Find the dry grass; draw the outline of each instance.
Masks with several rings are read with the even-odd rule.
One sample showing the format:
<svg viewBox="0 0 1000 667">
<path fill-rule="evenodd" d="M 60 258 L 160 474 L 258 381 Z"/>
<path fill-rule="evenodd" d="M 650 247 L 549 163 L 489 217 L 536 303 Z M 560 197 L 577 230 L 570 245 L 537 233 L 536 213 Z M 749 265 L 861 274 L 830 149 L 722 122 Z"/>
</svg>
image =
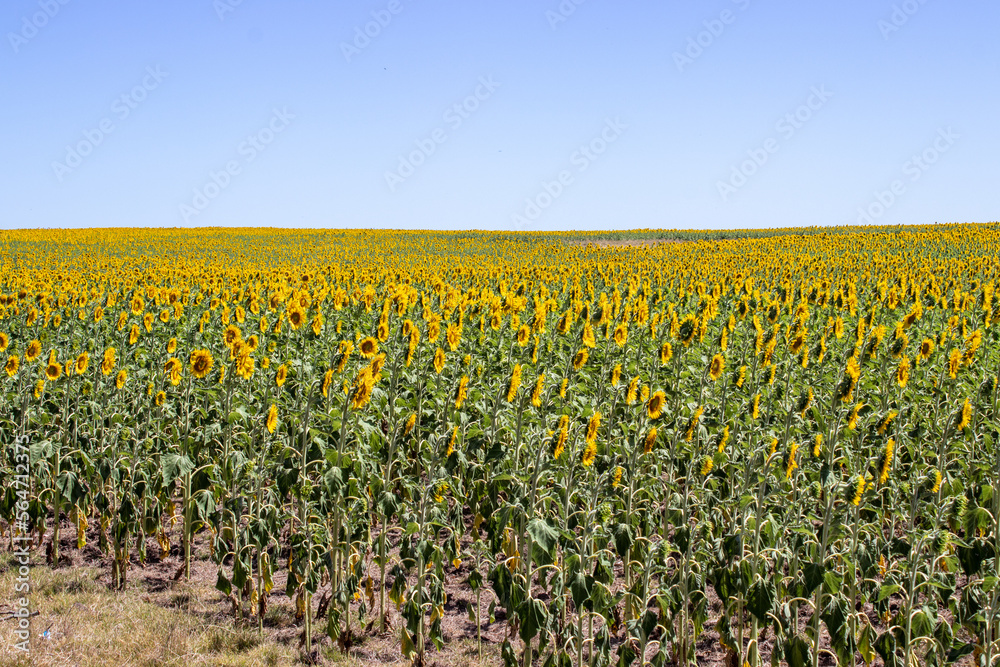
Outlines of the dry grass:
<svg viewBox="0 0 1000 667">
<path fill-rule="evenodd" d="M 116 593 L 107 589 L 107 571 L 87 566 L 64 567 L 54 570 L 35 559 L 31 574 L 31 609 L 40 613 L 32 621 L 31 653 L 27 656 L 13 648 L 14 638 L 10 622 L 0 624 L 0 667 L 145 667 L 207 665 L 226 667 L 300 665 L 299 630 L 290 608 L 276 599 L 265 619 L 265 632 L 260 636 L 255 626 L 239 628 L 234 621 L 227 600 L 202 577 L 190 582 L 172 582 L 169 587 L 152 586 L 140 576 L 134 576 L 126 593 Z M 377 665 L 401 667 L 410 664 L 400 658 L 394 636 L 365 638 L 355 655 L 344 656 L 317 628 L 319 664 L 358 667 Z M 488 655 L 482 663 L 477 659 L 475 641 L 461 640 L 450 642 L 443 652 L 429 656 L 431 664 L 459 667 L 483 667 L 498 665 L 497 655 Z M 13 591 L 15 575 L 9 552 L 0 552 L 0 591 Z M 0 610 L 8 609 L 10 595 L 0 596 Z M 39 636 L 48 629 L 48 638 Z"/>
</svg>

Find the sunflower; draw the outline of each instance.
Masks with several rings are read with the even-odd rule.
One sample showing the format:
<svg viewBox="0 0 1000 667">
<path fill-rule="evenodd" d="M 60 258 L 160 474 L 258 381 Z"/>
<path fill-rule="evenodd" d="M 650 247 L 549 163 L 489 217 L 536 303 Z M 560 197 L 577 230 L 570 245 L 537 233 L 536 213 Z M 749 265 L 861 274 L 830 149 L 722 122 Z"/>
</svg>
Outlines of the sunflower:
<svg viewBox="0 0 1000 667">
<path fill-rule="evenodd" d="M 167 353 L 172 355 L 176 352 L 177 346 L 177 338 L 171 338 L 168 342 L 166 347 Z"/>
<path fill-rule="evenodd" d="M 909 378 L 910 364 L 908 357 L 903 356 L 896 370 L 896 380 L 899 387 L 906 387 Z"/>
<path fill-rule="evenodd" d="M 460 409 L 467 397 L 467 390 L 469 379 L 468 375 L 463 375 L 458 384 L 454 395 L 455 397 L 455 408 Z"/>
<path fill-rule="evenodd" d="M 529 342 L 530 338 L 531 330 L 527 325 L 523 325 L 518 331 L 517 336 L 517 341 L 520 346 L 523 347 Z"/>
<path fill-rule="evenodd" d="M 109 375 L 114 370 L 116 363 L 116 352 L 115 348 L 108 348 L 104 353 L 101 365 L 101 371 L 105 376 Z"/>
<path fill-rule="evenodd" d="M 615 329 L 613 336 L 614 341 L 618 347 L 624 347 L 627 341 L 628 335 L 628 327 L 626 323 L 622 321 Z"/>
<path fill-rule="evenodd" d="M 369 367 L 365 367 L 359 371 L 354 382 L 354 390 L 352 394 L 351 407 L 356 410 L 361 409 L 370 401 L 375 380 Z"/>
<path fill-rule="evenodd" d="M 708 371 L 708 376 L 713 382 L 718 380 L 721 376 L 725 367 L 725 362 L 724 357 L 720 354 L 716 354 L 712 359 Z"/>
<path fill-rule="evenodd" d="M 433 360 L 433 367 L 436 373 L 440 374 L 444 368 L 446 359 L 444 350 L 440 348 L 437 348 L 434 355 Z"/>
<path fill-rule="evenodd" d="M 855 506 L 859 506 L 865 489 L 866 483 L 864 475 L 858 474 L 853 487 L 849 487 L 851 491 L 851 504 Z"/>
<path fill-rule="evenodd" d="M 815 394 L 810 386 L 806 391 L 801 394 L 795 406 L 795 410 L 800 414 L 800 417 L 805 418 L 805 414 L 811 405 Z"/>
<path fill-rule="evenodd" d="M 600 425 L 602 414 L 598 411 L 592 414 L 592 416 L 588 422 L 585 439 L 588 446 L 594 445 Z"/>
<path fill-rule="evenodd" d="M 269 409 L 266 418 L 265 424 L 267 429 L 270 434 L 273 434 L 275 431 L 277 423 L 277 412 L 276 405 L 272 404 Z"/>
<path fill-rule="evenodd" d="M 630 382 L 626 390 L 626 396 L 625 400 L 627 405 L 632 405 L 637 401 L 639 389 L 639 377 L 635 376 Z"/>
<path fill-rule="evenodd" d="M 685 441 L 690 442 L 693 438 L 694 434 L 704 410 L 704 407 L 698 406 L 692 415 L 685 431 Z"/>
<path fill-rule="evenodd" d="M 163 309 L 159 314 L 158 318 L 161 323 L 165 323 L 169 322 L 170 318 L 170 311 L 167 309 Z"/>
<path fill-rule="evenodd" d="M 174 357 L 171 357 L 163 367 L 163 371 L 170 379 L 170 384 L 176 387 L 181 382 L 181 372 L 183 368 L 181 360 Z"/>
<path fill-rule="evenodd" d="M 446 339 L 451 351 L 457 350 L 461 337 L 461 328 L 455 324 L 449 324 L 447 330 Z"/>
<path fill-rule="evenodd" d="M 202 379 L 206 377 L 214 365 L 214 360 L 210 351 L 203 349 L 192 351 L 190 358 L 191 373 L 195 378 Z"/>
<path fill-rule="evenodd" d="M 223 338 L 225 346 L 231 349 L 235 344 L 237 342 L 242 340 L 242 332 L 236 325 L 230 325 L 223 331 Z"/>
<path fill-rule="evenodd" d="M 728 425 L 726 425 L 722 433 L 719 437 L 718 441 L 717 450 L 719 453 L 723 453 L 728 442 L 730 435 L 730 430 Z"/>
<path fill-rule="evenodd" d="M 129 345 L 135 345 L 139 339 L 140 335 L 140 330 L 137 324 L 133 324 L 130 330 L 129 339 Z"/>
<path fill-rule="evenodd" d="M 935 346 L 934 340 L 930 338 L 925 338 L 921 343 L 917 357 L 920 362 L 925 361 L 930 357 L 934 350 Z"/>
<path fill-rule="evenodd" d="M 956 429 L 960 431 L 966 428 L 971 421 L 972 407 L 968 397 L 959 412 L 957 414 L 955 418 Z"/>
<path fill-rule="evenodd" d="M 660 350 L 660 360 L 662 365 L 666 365 L 672 357 L 672 347 L 669 342 L 665 342 L 662 346 Z"/>
<path fill-rule="evenodd" d="M 644 442 L 644 453 L 647 454 L 651 453 L 657 437 L 657 429 L 654 425 L 648 432 L 645 437 Z"/>
<path fill-rule="evenodd" d="M 848 417 L 847 426 L 849 430 L 853 430 L 856 426 L 857 420 L 859 415 L 859 411 L 863 408 L 865 404 L 861 403 L 857 403 L 850 412 Z"/>
<path fill-rule="evenodd" d="M 586 363 L 589 356 L 588 351 L 586 347 L 582 347 L 574 356 L 572 362 L 575 370 L 580 370 Z"/>
<path fill-rule="evenodd" d="M 121 390 L 124 386 L 126 382 L 127 378 L 127 373 L 125 369 L 121 369 L 117 375 L 115 381 L 115 385 L 118 390 Z"/>
<path fill-rule="evenodd" d="M 702 460 L 702 464 L 700 469 L 700 473 L 702 477 L 709 475 L 712 470 L 714 466 L 714 462 L 712 458 L 706 455 Z"/>
<path fill-rule="evenodd" d="M 413 429 L 416 423 L 416 413 L 411 413 L 406 422 L 404 428 L 404 436 L 408 435 Z"/>
<path fill-rule="evenodd" d="M 880 458 L 878 467 L 879 473 L 879 483 L 884 485 L 888 478 L 891 465 L 894 455 L 894 441 L 891 437 L 887 443 L 884 451 Z"/>
<path fill-rule="evenodd" d="M 516 364 L 513 369 L 506 393 L 506 400 L 508 403 L 513 401 L 521 382 L 521 364 Z"/>
<path fill-rule="evenodd" d="M 329 393 L 329 389 L 331 385 L 334 373 L 333 369 L 330 369 L 325 372 L 321 386 L 321 390 L 324 397 L 328 397 Z"/>
<path fill-rule="evenodd" d="M 85 373 L 89 365 L 89 354 L 85 351 L 78 356 L 75 363 L 75 371 L 77 375 Z"/>
<path fill-rule="evenodd" d="M 236 370 L 237 374 L 245 380 L 250 380 L 255 370 L 255 359 L 246 352 L 237 359 Z"/>
<path fill-rule="evenodd" d="M 698 318 L 694 315 L 687 315 L 680 323 L 676 336 L 679 341 L 687 347 L 692 341 L 699 328 Z"/>
<path fill-rule="evenodd" d="M 5 351 L 9 344 L 9 338 L 6 333 L 0 333 L 0 351 Z"/>
<path fill-rule="evenodd" d="M 535 387 L 531 393 L 531 404 L 537 408 L 542 407 L 542 390 L 545 385 L 545 375 L 543 372 L 535 381 Z"/>
<path fill-rule="evenodd" d="M 597 340 L 594 336 L 594 328 L 588 321 L 583 323 L 583 332 L 581 333 L 580 340 L 584 347 L 588 347 L 592 348 L 597 346 Z"/>
<path fill-rule="evenodd" d="M 146 313 L 143 317 L 143 325 L 148 333 L 151 332 L 154 321 L 154 317 L 152 313 Z"/>
<path fill-rule="evenodd" d="M 940 489 L 942 481 L 942 475 L 941 470 L 935 469 L 930 477 L 930 483 L 929 481 L 930 489 L 931 493 L 937 493 Z"/>
<path fill-rule="evenodd" d="M 379 346 L 376 338 L 369 336 L 361 340 L 358 345 L 358 350 L 362 357 L 366 359 L 370 359 L 378 353 Z"/>
<path fill-rule="evenodd" d="M 665 392 L 658 390 L 650 398 L 647 403 L 647 413 L 650 419 L 655 420 L 660 418 L 666 402 L 665 397 Z"/>
<path fill-rule="evenodd" d="M 25 361 L 29 363 L 33 362 L 41 355 L 41 343 L 36 339 L 30 342 L 25 350 L 24 357 Z"/>
<path fill-rule="evenodd" d="M 554 445 L 552 453 L 553 460 L 558 459 L 564 450 L 568 434 L 569 417 L 565 415 L 560 416 L 560 417 L 554 441 Z"/>
<path fill-rule="evenodd" d="M 155 394 L 154 399 L 154 403 L 157 407 L 162 406 L 166 399 L 166 395 L 164 391 L 160 391 Z"/>
<path fill-rule="evenodd" d="M 296 307 L 289 310 L 287 313 L 288 320 L 293 330 L 298 330 L 304 322 L 306 317 L 305 313 L 299 308 Z"/>
<path fill-rule="evenodd" d="M 5 370 L 8 376 L 12 378 L 18 373 L 20 363 L 18 356 L 10 356 L 7 361 L 5 366 Z"/>
<path fill-rule="evenodd" d="M 34 389 L 34 398 L 37 400 L 41 398 L 43 394 L 45 386 L 45 380 L 39 379 L 36 383 Z"/>
<path fill-rule="evenodd" d="M 45 372 L 46 378 L 50 381 L 55 381 L 62 375 L 63 369 L 61 364 L 54 360 L 50 360 L 45 368 Z"/>
<path fill-rule="evenodd" d="M 386 359 L 386 354 L 382 353 L 374 357 L 370 363 L 371 373 L 375 378 L 376 382 L 379 378 L 379 374 L 383 367 Z"/>
<path fill-rule="evenodd" d="M 278 367 L 275 377 L 275 382 L 278 387 L 282 387 L 285 383 L 287 379 L 287 373 L 288 369 L 286 364 L 283 364 Z"/>
<path fill-rule="evenodd" d="M 732 383 L 738 388 L 742 388 L 745 381 L 747 369 L 747 365 L 743 365 L 732 375 Z"/>
</svg>

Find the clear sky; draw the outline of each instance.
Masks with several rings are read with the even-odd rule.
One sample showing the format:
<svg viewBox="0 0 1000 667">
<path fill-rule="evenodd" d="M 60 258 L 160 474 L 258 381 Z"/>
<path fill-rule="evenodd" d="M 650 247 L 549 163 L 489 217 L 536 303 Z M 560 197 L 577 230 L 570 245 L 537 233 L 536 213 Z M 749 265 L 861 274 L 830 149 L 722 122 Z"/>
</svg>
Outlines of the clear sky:
<svg viewBox="0 0 1000 667">
<path fill-rule="evenodd" d="M 764 0 L 311 0 L 5 0 L 0 7 L 0 228 L 124 226 L 245 226 L 523 229 L 706 228 L 995 221 L 999 216 L 1000 3 L 990 0 L 842 0 L 835 2 Z"/>
</svg>

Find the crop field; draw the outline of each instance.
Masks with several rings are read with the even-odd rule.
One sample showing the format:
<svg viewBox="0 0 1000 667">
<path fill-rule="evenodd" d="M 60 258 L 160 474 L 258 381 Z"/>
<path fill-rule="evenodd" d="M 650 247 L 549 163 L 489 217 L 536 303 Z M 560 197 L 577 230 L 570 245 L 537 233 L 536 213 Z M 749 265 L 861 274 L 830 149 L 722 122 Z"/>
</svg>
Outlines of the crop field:
<svg viewBox="0 0 1000 667">
<path fill-rule="evenodd" d="M 567 667 L 615 665 L 887 665 L 1000 665 L 1000 458 L 998 398 L 1000 367 L 1000 226 L 993 224 L 736 232 L 537 233 L 348 231 L 259 229 L 0 231 L 0 582 L 0 661 L 23 627 L 37 659 L 56 665 L 71 639 L 46 601 L 54 580 L 86 565 L 96 572 L 82 588 L 119 605 L 148 593 L 144 571 L 164 571 L 161 589 L 178 591 L 207 576 L 212 626 L 277 643 L 284 657 L 236 657 L 230 665 L 288 661 Z M 40 615 L 25 621 L 14 587 L 26 570 L 35 582 L 24 599 Z M 157 664 L 193 664 L 199 660 L 164 649 Z M 94 644 L 94 660 L 113 661 L 114 647 Z M 286 633 L 276 632 L 276 609 L 287 609 Z M 381 641 L 392 657 L 365 650 Z"/>
</svg>

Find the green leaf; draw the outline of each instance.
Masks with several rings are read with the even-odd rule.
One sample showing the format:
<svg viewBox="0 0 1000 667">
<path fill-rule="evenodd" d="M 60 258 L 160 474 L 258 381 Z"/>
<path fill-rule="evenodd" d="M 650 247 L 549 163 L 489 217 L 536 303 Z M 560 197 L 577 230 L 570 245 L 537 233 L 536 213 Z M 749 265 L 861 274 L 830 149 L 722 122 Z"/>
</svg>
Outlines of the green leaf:
<svg viewBox="0 0 1000 667">
<path fill-rule="evenodd" d="M 173 483 L 178 479 L 189 474 L 194 471 L 195 467 L 191 460 L 184 456 L 177 454 L 170 453 L 161 455 L 161 469 L 164 485 L 167 486 Z"/>
<path fill-rule="evenodd" d="M 531 521 L 527 527 L 527 531 L 536 545 L 537 545 L 550 556 L 558 540 L 558 532 L 542 519 L 536 518 Z"/>
<path fill-rule="evenodd" d="M 803 572 L 806 588 L 806 593 L 810 593 L 816 589 L 823 581 L 825 570 L 823 563 L 808 563 L 803 568 Z"/>
<path fill-rule="evenodd" d="M 766 581 L 761 579 L 754 583 L 750 590 L 746 607 L 762 623 L 767 624 L 769 620 L 767 613 L 773 610 L 776 597 L 776 588 L 773 580 Z"/>
<path fill-rule="evenodd" d="M 898 584 L 884 584 L 880 589 L 877 597 L 876 602 L 881 602 L 887 598 L 902 589 Z"/>
<path fill-rule="evenodd" d="M 949 652 L 947 658 L 947 663 L 955 663 L 974 652 L 975 645 L 971 643 L 963 643 L 956 647 L 953 647 Z"/>
<path fill-rule="evenodd" d="M 784 657 L 789 667 L 805 667 L 811 664 L 811 654 L 809 642 L 800 635 L 796 635 L 788 640 L 784 645 Z"/>
<path fill-rule="evenodd" d="M 591 597 L 595 581 L 593 577 L 587 576 L 582 570 L 578 570 L 569 576 L 569 586 L 574 603 L 577 608 L 592 607 Z"/>
<path fill-rule="evenodd" d="M 221 566 L 219 566 L 215 588 L 227 596 L 231 594 L 232 590 L 232 586 L 230 580 L 225 575 Z"/>
<path fill-rule="evenodd" d="M 401 628 L 401 654 L 408 660 L 413 660 L 416 655 L 416 649 L 414 644 L 406 627 Z"/>
<path fill-rule="evenodd" d="M 521 603 L 518 609 L 517 614 L 520 619 L 520 630 L 519 634 L 522 640 L 526 643 L 530 642 L 536 635 L 541 628 L 543 628 L 548 618 L 548 613 L 547 608 L 541 600 L 530 598 Z"/>
<path fill-rule="evenodd" d="M 631 526 L 623 523 L 618 523 L 613 526 L 611 531 L 614 539 L 616 551 L 622 558 L 626 558 L 634 539 L 632 533 Z"/>
</svg>

